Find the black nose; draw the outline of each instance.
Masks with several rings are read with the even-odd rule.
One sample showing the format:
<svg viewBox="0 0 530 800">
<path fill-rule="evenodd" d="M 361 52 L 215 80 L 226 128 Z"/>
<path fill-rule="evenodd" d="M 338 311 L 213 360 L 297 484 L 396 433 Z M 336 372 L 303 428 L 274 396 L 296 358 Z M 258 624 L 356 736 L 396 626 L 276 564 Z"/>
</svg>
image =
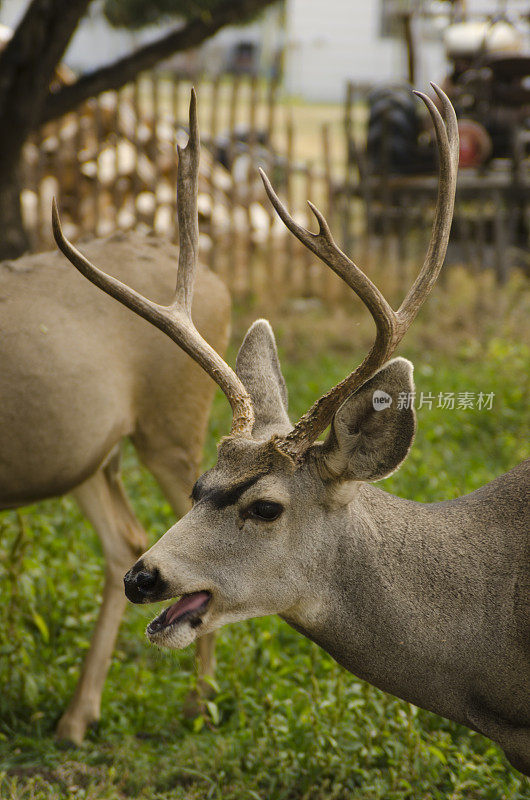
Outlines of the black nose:
<svg viewBox="0 0 530 800">
<path fill-rule="evenodd" d="M 126 597 L 133 603 L 140 603 L 158 600 L 163 588 L 163 583 L 158 569 L 149 570 L 140 560 L 124 577 L 124 584 Z"/>
</svg>

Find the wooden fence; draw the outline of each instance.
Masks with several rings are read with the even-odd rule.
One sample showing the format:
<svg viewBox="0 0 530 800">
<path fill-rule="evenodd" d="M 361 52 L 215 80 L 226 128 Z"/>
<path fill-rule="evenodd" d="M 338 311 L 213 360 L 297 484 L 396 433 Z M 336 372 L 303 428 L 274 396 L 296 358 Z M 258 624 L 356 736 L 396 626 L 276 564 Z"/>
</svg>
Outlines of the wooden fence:
<svg viewBox="0 0 530 800">
<path fill-rule="evenodd" d="M 278 103 L 278 85 L 249 77 L 229 76 L 214 80 L 192 80 L 197 92 L 202 146 L 199 190 L 200 240 L 201 258 L 223 277 L 236 297 L 258 294 L 274 301 L 287 296 L 321 296 L 332 301 L 341 291 L 339 280 L 314 262 L 314 257 L 289 234 L 269 204 L 256 168 L 262 165 L 300 223 L 314 225 L 305 200 L 311 197 L 332 219 L 334 215 L 329 132 L 322 129 L 322 162 L 317 165 L 296 158 L 296 130 L 286 109 Z M 104 236 L 117 229 L 151 230 L 176 239 L 176 141 L 185 144 L 191 80 L 158 74 L 146 74 L 118 93 L 112 91 L 90 100 L 74 113 L 48 125 L 25 147 L 23 209 L 34 250 L 42 250 L 54 247 L 50 222 L 51 197 L 57 196 L 66 235 L 75 241 L 87 236 Z"/>
<path fill-rule="evenodd" d="M 269 204 L 256 168 L 262 165 L 298 223 L 316 229 L 306 202 L 310 198 L 325 214 L 339 244 L 372 274 L 379 272 L 385 292 L 399 297 L 409 284 L 427 245 L 434 211 L 437 176 L 396 176 L 385 170 L 373 175 L 366 168 L 367 88 L 348 86 L 340 141 L 327 122 L 315 131 L 317 159 L 299 158 L 298 140 L 304 132 L 294 126 L 292 108 L 281 100 L 278 85 L 251 77 L 225 76 L 216 80 L 192 80 L 197 90 L 202 146 L 199 198 L 201 258 L 224 278 L 236 298 L 254 296 L 274 302 L 291 297 L 318 297 L 333 303 L 347 296 L 341 282 L 287 231 Z M 66 234 L 75 241 L 87 236 L 105 236 L 117 229 L 153 230 L 176 239 L 176 142 L 185 143 L 191 80 L 157 73 L 144 75 L 121 91 L 102 94 L 57 122 L 46 125 L 25 147 L 23 209 L 34 250 L 54 248 L 50 222 L 51 197 L 57 195 Z M 447 263 L 469 264 L 476 270 L 492 266 L 500 282 L 504 281 L 515 257 L 526 251 L 519 246 L 521 239 L 528 244 L 530 214 L 528 184 L 505 172 L 485 178 L 461 169 L 453 230 Z"/>
</svg>

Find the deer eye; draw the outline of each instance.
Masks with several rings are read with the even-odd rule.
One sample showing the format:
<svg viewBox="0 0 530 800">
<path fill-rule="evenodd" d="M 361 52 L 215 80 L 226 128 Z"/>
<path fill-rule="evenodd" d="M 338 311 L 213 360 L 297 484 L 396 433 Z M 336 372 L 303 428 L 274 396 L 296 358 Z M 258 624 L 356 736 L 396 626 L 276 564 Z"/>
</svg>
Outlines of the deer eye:
<svg viewBox="0 0 530 800">
<path fill-rule="evenodd" d="M 264 521 L 274 521 L 280 516 L 283 511 L 283 506 L 276 502 L 260 500 L 253 503 L 243 512 L 243 517 Z"/>
</svg>

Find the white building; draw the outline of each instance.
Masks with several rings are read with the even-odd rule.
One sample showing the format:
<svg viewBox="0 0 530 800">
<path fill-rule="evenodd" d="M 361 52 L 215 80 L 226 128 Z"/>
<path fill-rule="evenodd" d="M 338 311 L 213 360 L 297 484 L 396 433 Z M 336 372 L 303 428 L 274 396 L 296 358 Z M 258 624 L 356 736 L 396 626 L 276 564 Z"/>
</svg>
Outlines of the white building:
<svg viewBox="0 0 530 800">
<path fill-rule="evenodd" d="M 286 0 L 286 19 L 285 86 L 288 92 L 311 100 L 340 100 L 344 95 L 344 85 L 347 80 L 363 83 L 401 82 L 407 79 L 407 56 L 402 29 L 393 12 L 408 9 L 422 10 L 424 14 L 415 16 L 413 20 L 413 38 L 417 44 L 416 85 L 424 88 L 430 80 L 441 81 L 449 67 L 444 51 L 443 34 L 449 20 L 450 4 L 428 0 Z M 502 9 L 512 21 L 517 21 L 526 38 L 526 45 L 530 50 L 530 27 L 528 21 L 528 0 L 467 0 L 465 4 L 469 17 L 495 15 Z"/>
</svg>

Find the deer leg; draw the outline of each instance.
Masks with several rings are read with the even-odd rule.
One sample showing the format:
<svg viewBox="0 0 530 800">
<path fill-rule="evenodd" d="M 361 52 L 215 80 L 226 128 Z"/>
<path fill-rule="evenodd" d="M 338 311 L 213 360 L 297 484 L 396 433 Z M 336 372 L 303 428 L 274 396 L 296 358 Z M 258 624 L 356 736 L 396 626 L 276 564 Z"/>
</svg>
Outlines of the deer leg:
<svg viewBox="0 0 530 800">
<path fill-rule="evenodd" d="M 81 743 L 88 725 L 99 719 L 102 690 L 109 669 L 117 635 L 127 601 L 123 589 L 123 577 L 147 546 L 146 534 L 134 514 L 119 476 L 119 451 L 109 462 L 92 477 L 75 490 L 73 494 L 80 507 L 95 529 L 101 541 L 105 559 L 105 581 L 102 603 L 88 652 L 83 665 L 81 676 L 69 706 L 59 721 L 56 733 L 59 738 Z"/>
<path fill-rule="evenodd" d="M 211 694 L 212 688 L 210 684 L 202 679 L 207 678 L 213 678 L 215 674 L 216 661 L 215 658 L 215 634 L 211 633 L 203 636 L 197 640 L 196 647 L 196 660 L 198 669 L 199 681 L 199 690 L 202 695 L 207 695 Z"/>
</svg>

